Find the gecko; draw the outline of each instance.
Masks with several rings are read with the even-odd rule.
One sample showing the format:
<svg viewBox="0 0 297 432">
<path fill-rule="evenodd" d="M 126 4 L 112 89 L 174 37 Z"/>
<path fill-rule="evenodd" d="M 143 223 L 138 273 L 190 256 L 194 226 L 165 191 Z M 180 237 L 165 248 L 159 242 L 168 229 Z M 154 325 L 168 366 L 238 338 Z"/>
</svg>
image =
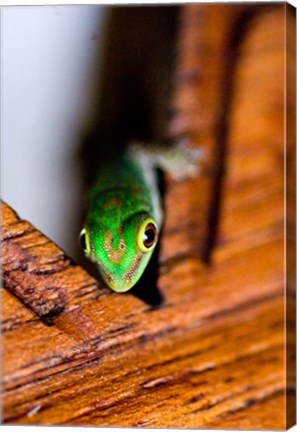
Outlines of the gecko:
<svg viewBox="0 0 297 432">
<path fill-rule="evenodd" d="M 163 221 L 163 207 L 158 185 L 157 168 L 167 172 L 178 180 L 199 174 L 199 167 L 197 161 L 201 156 L 201 149 L 196 147 L 189 147 L 187 143 L 181 142 L 179 144 L 169 147 L 131 143 L 124 152 L 114 158 L 103 166 L 90 189 L 88 199 L 88 207 L 84 225 L 79 235 L 80 244 L 85 254 L 96 266 L 105 284 L 115 292 L 127 292 L 139 281 L 151 257 L 159 239 Z"/>
</svg>

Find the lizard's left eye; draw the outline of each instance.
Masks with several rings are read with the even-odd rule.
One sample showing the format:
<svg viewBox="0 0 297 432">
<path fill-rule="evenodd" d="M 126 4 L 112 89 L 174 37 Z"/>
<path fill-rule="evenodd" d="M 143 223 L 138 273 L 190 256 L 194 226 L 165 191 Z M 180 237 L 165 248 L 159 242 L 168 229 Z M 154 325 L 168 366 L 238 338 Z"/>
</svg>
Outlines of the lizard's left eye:
<svg viewBox="0 0 297 432">
<path fill-rule="evenodd" d="M 87 233 L 85 228 L 83 228 L 80 233 L 79 238 L 79 242 L 81 247 L 87 255 L 88 253 L 89 255 L 90 250 L 88 238 Z"/>
<path fill-rule="evenodd" d="M 155 245 L 157 241 L 158 237 L 158 231 L 153 219 L 149 218 L 142 223 L 138 235 L 138 244 L 141 251 L 146 252 L 150 251 Z"/>
</svg>

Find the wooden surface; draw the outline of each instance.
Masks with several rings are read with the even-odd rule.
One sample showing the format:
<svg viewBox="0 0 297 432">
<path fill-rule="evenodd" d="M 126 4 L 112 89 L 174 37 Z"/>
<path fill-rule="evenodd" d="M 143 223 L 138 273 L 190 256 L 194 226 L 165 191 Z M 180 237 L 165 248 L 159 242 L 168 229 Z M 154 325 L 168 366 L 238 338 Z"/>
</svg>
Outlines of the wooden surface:
<svg viewBox="0 0 297 432">
<path fill-rule="evenodd" d="M 296 25 L 289 25 L 286 28 L 286 65 L 287 69 L 286 92 L 286 151 L 287 155 L 286 170 L 286 230 L 286 264 L 287 268 L 286 281 L 286 374 L 287 392 L 286 396 L 287 418 L 287 424 L 296 424 Z M 291 13 L 287 17 L 288 23 L 294 19 Z"/>
<path fill-rule="evenodd" d="M 189 5 L 182 9 L 177 79 L 174 103 L 177 113 L 170 126 L 172 135 L 185 134 L 194 142 L 203 146 L 205 153 L 200 178 L 179 183 L 167 178 L 166 218 L 161 247 L 159 287 L 165 298 L 163 305 L 154 308 L 131 294 L 118 295 L 103 287 L 31 225 L 20 219 L 7 205 L 3 204 L 3 299 L 2 320 L 3 342 L 3 418 L 6 423 L 60 425 L 130 426 L 206 428 L 279 429 L 286 427 L 285 398 L 286 382 L 284 308 L 284 6 Z"/>
</svg>

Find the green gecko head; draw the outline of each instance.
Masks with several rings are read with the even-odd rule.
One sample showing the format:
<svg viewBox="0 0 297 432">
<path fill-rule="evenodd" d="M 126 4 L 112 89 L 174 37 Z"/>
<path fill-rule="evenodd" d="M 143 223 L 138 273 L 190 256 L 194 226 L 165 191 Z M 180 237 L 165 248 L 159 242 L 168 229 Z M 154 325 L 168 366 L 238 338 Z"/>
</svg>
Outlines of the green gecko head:
<svg viewBox="0 0 297 432">
<path fill-rule="evenodd" d="M 108 286 L 113 290 L 117 292 L 125 292 L 129 290 L 134 286 L 141 276 L 146 267 L 156 245 L 158 237 L 158 228 L 156 223 L 152 217 L 145 213 L 137 213 L 118 224 L 103 224 L 96 220 L 88 220 L 80 234 L 80 243 L 87 257 L 96 264 L 103 279 Z"/>
</svg>

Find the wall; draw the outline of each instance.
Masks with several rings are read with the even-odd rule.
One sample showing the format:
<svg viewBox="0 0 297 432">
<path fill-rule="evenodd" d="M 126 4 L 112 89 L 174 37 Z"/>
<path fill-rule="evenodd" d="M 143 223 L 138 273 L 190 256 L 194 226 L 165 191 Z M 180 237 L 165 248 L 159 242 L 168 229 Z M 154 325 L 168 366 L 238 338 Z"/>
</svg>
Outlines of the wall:
<svg viewBox="0 0 297 432">
<path fill-rule="evenodd" d="M 80 198 L 82 191 L 81 173 L 76 159 L 84 133 L 90 123 L 98 96 L 94 90 L 100 71 L 100 48 L 106 8 L 98 5 L 93 6 L 59 6 L 7 7 L 2 9 L 2 86 L 1 90 L 2 100 L 2 191 L 1 196 L 24 218 L 29 220 L 70 254 L 75 255 L 76 244 L 79 228 L 80 208 Z"/>
</svg>

